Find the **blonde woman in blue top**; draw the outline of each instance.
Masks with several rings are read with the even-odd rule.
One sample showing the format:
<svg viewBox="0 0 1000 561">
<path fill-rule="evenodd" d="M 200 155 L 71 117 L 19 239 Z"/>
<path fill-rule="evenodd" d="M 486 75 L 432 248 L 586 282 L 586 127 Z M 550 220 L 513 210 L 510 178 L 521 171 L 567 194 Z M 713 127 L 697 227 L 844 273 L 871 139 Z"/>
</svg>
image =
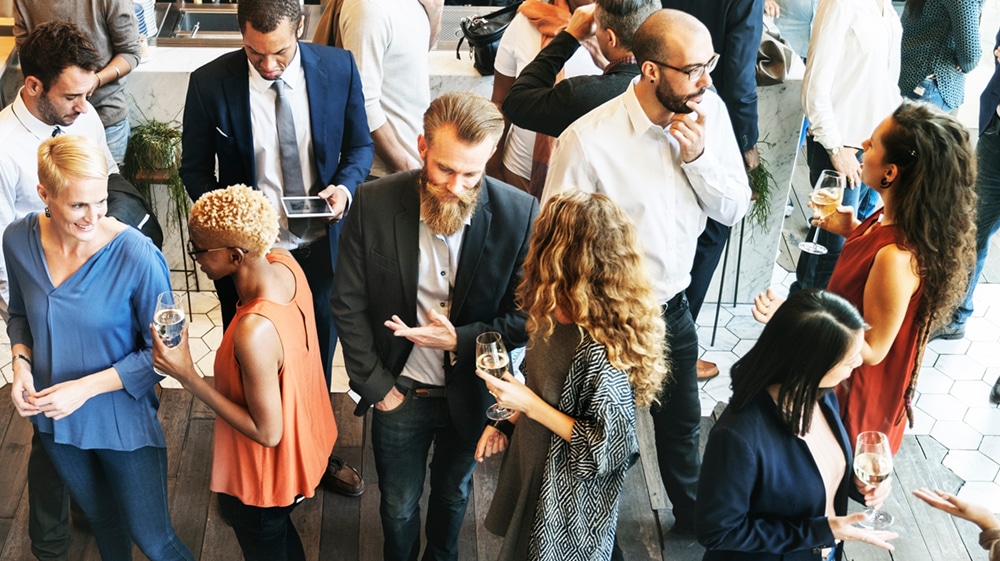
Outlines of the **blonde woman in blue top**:
<svg viewBox="0 0 1000 561">
<path fill-rule="evenodd" d="M 3 235 L 10 290 L 8 333 L 12 345 L 13 369 L 12 399 L 19 414 L 30 418 L 49 457 L 89 519 L 103 561 L 130 560 L 133 540 L 151 561 L 194 560 L 190 552 L 174 533 L 167 509 L 165 440 L 156 414 L 158 400 L 153 388 L 161 378 L 152 370 L 150 323 L 158 293 L 170 289 L 168 270 L 162 255 L 143 234 L 107 216 L 107 172 L 105 155 L 97 144 L 83 136 L 63 135 L 44 141 L 39 148 L 39 195 L 46 206 L 44 214 L 33 213 L 13 223 Z"/>
</svg>

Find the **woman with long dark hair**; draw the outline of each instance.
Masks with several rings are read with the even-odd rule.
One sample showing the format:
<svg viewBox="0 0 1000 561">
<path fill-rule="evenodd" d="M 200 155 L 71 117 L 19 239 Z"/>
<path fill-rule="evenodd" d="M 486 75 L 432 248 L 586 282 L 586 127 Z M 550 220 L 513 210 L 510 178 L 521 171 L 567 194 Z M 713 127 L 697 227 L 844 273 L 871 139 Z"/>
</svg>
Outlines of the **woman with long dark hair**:
<svg viewBox="0 0 1000 561">
<path fill-rule="evenodd" d="M 794 293 L 775 313 L 752 349 L 732 367 L 733 398 L 710 433 L 700 478 L 696 508 L 696 528 L 699 540 L 707 549 L 704 560 L 811 560 L 840 558 L 843 540 L 863 541 L 892 551 L 892 533 L 865 530 L 852 526 L 865 518 L 865 513 L 846 514 L 849 494 L 873 506 L 884 502 L 892 486 L 886 483 L 869 488 L 852 475 L 853 449 L 839 417 L 837 398 L 831 389 L 848 377 L 861 362 L 866 325 L 860 314 L 847 300 L 826 291 L 813 289 Z"/>
</svg>

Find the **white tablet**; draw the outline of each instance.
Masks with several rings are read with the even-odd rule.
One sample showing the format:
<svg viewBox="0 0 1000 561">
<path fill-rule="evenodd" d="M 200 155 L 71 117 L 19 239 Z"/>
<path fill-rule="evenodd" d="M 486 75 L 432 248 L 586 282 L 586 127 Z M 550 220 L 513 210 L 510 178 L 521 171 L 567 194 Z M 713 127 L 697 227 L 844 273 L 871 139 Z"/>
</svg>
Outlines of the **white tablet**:
<svg viewBox="0 0 1000 561">
<path fill-rule="evenodd" d="M 282 197 L 282 202 L 287 216 L 291 218 L 326 217 L 328 218 L 333 216 L 333 212 L 326 199 L 316 196 L 309 196 L 307 197 Z"/>
</svg>

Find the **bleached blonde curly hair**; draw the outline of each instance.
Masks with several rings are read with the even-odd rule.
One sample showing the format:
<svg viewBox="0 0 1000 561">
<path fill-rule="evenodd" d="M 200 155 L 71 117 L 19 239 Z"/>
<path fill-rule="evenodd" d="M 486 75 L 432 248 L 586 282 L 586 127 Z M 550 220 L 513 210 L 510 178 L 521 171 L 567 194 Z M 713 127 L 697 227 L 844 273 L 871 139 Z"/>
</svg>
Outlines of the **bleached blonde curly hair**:
<svg viewBox="0 0 1000 561">
<path fill-rule="evenodd" d="M 192 206 L 189 222 L 189 231 L 200 239 L 209 240 L 221 247 L 240 247 L 253 256 L 264 255 L 276 241 L 279 231 L 279 221 L 277 211 L 265 195 L 242 184 L 238 184 L 222 189 L 211 191 L 201 196 Z"/>
<path fill-rule="evenodd" d="M 567 191 L 548 200 L 536 221 L 528 252 L 523 264 L 522 280 L 518 289 L 519 304 L 528 316 L 526 327 L 528 335 L 545 337 L 552 333 L 555 309 L 558 305 L 563 314 L 606 348 L 609 360 L 613 366 L 626 372 L 638 407 L 648 406 L 656 402 L 668 372 L 665 345 L 665 326 L 646 271 L 634 224 L 624 211 L 606 195 Z"/>
</svg>

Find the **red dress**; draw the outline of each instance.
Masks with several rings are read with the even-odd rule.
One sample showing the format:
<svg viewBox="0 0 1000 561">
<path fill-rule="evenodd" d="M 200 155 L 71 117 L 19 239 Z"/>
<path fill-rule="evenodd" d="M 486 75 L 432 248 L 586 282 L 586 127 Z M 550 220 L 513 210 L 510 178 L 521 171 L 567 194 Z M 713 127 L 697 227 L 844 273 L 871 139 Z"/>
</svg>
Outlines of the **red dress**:
<svg viewBox="0 0 1000 561">
<path fill-rule="evenodd" d="M 877 365 L 863 365 L 854 370 L 850 378 L 837 387 L 843 421 L 853 445 L 859 432 L 878 431 L 887 434 L 894 455 L 901 443 L 906 422 L 904 394 L 910 382 L 917 351 L 918 329 L 915 323 L 915 316 L 924 288 L 922 281 L 909 300 L 902 325 L 885 359 Z M 864 222 L 847 239 L 828 285 L 828 290 L 845 298 L 853 304 L 864 314 L 864 293 L 870 271 L 877 253 L 882 248 L 891 244 L 903 245 L 902 233 L 893 225 L 883 226 L 879 221 L 882 214 L 881 209 Z"/>
</svg>

